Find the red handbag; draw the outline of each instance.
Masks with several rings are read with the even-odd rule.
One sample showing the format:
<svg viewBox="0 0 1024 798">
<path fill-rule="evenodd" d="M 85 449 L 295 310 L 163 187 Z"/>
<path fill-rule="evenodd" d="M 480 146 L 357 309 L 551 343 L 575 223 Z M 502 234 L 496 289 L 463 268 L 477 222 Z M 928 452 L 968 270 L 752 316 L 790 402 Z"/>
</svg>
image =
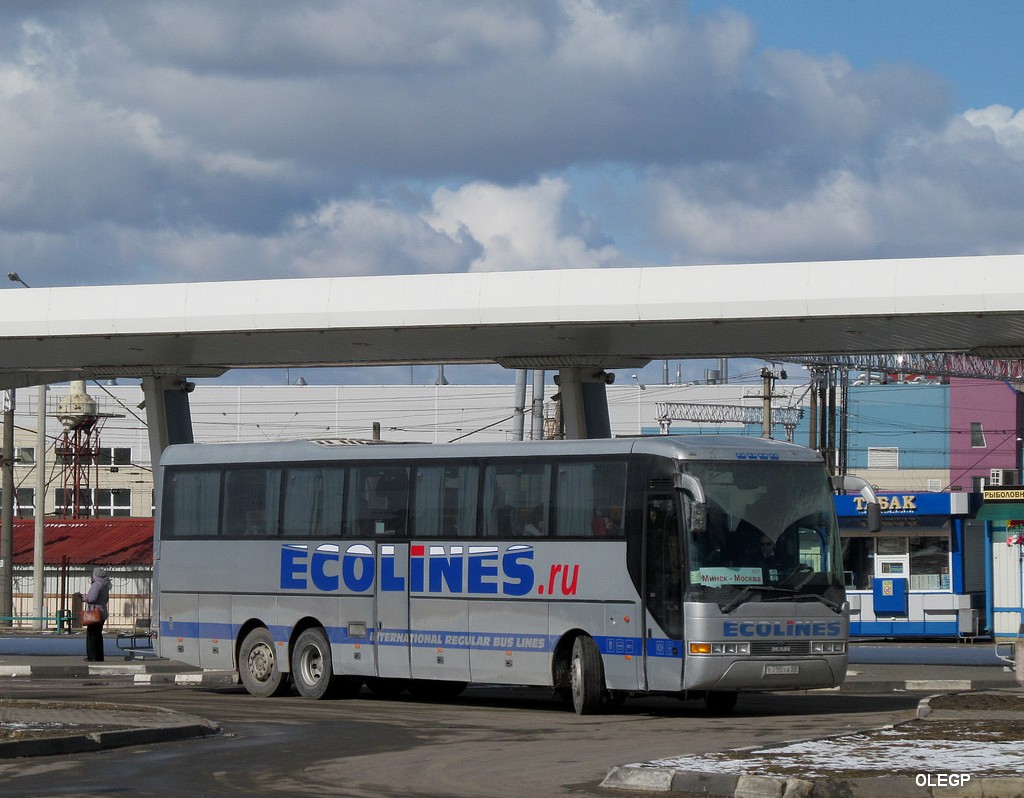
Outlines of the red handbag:
<svg viewBox="0 0 1024 798">
<path fill-rule="evenodd" d="M 82 626 L 89 626 L 101 623 L 103 619 L 100 609 L 95 607 L 83 608 L 81 612 L 80 621 Z"/>
</svg>

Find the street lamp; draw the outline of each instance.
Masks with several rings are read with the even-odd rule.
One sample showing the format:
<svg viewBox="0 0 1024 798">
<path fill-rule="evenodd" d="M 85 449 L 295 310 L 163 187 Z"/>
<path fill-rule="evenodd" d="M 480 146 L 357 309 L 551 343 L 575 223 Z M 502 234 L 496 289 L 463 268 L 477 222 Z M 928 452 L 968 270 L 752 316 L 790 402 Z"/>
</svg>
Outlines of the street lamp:
<svg viewBox="0 0 1024 798">
<path fill-rule="evenodd" d="M 30 288 L 30 287 L 17 273 L 12 271 L 13 272 L 8 272 L 8 279 L 14 282 L 20 283 L 23 287 Z"/>
</svg>

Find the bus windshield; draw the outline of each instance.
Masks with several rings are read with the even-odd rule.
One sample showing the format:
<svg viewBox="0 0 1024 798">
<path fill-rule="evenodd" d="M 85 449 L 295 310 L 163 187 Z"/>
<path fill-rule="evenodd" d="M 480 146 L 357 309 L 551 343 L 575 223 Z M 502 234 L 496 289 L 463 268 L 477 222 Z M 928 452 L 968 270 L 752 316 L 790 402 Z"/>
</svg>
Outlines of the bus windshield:
<svg viewBox="0 0 1024 798">
<path fill-rule="evenodd" d="M 687 599 L 725 604 L 736 601 L 739 593 L 746 599 L 790 598 L 801 593 L 838 603 L 843 599 L 842 565 L 831 489 L 820 464 L 790 463 L 785 469 L 772 462 L 684 462 L 682 469 L 702 482 L 707 496 L 707 527 L 701 532 L 687 532 L 688 560 Z"/>
</svg>

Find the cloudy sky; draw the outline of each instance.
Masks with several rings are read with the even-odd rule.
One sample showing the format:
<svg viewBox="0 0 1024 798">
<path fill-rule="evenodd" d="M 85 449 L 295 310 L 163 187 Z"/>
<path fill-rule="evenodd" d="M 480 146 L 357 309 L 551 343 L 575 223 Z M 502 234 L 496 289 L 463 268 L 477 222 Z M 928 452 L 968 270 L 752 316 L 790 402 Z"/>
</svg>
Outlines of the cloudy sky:
<svg viewBox="0 0 1024 798">
<path fill-rule="evenodd" d="M 1024 251 L 1024 50 L 1024 4 L 1002 0 L 831 0 L 633 0 L 448 0 L 133 2 L 5 1 L 0 7 L 0 266 L 37 286 L 293 277 L 982 254 Z"/>
</svg>

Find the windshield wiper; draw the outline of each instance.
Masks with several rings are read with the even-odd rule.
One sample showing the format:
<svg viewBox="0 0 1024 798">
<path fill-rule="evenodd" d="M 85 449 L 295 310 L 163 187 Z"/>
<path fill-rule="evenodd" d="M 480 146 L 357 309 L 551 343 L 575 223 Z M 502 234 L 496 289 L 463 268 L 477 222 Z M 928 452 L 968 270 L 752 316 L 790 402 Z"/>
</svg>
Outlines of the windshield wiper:
<svg viewBox="0 0 1024 798">
<path fill-rule="evenodd" d="M 743 603 L 756 591 L 785 593 L 787 598 L 796 593 L 793 588 L 782 587 L 774 585 L 746 585 L 736 596 L 720 609 L 723 614 L 728 614 L 734 610 Z"/>
<path fill-rule="evenodd" d="M 767 601 L 779 601 L 784 600 L 805 601 L 809 600 L 816 601 L 824 604 L 834 611 L 838 612 L 842 610 L 842 604 L 820 594 L 812 593 L 801 593 L 795 588 L 772 585 L 752 585 L 745 587 L 725 605 L 721 609 L 722 614 L 729 614 L 746 601 L 756 591 L 768 593 L 781 593 L 785 595 L 763 599 Z"/>
</svg>

